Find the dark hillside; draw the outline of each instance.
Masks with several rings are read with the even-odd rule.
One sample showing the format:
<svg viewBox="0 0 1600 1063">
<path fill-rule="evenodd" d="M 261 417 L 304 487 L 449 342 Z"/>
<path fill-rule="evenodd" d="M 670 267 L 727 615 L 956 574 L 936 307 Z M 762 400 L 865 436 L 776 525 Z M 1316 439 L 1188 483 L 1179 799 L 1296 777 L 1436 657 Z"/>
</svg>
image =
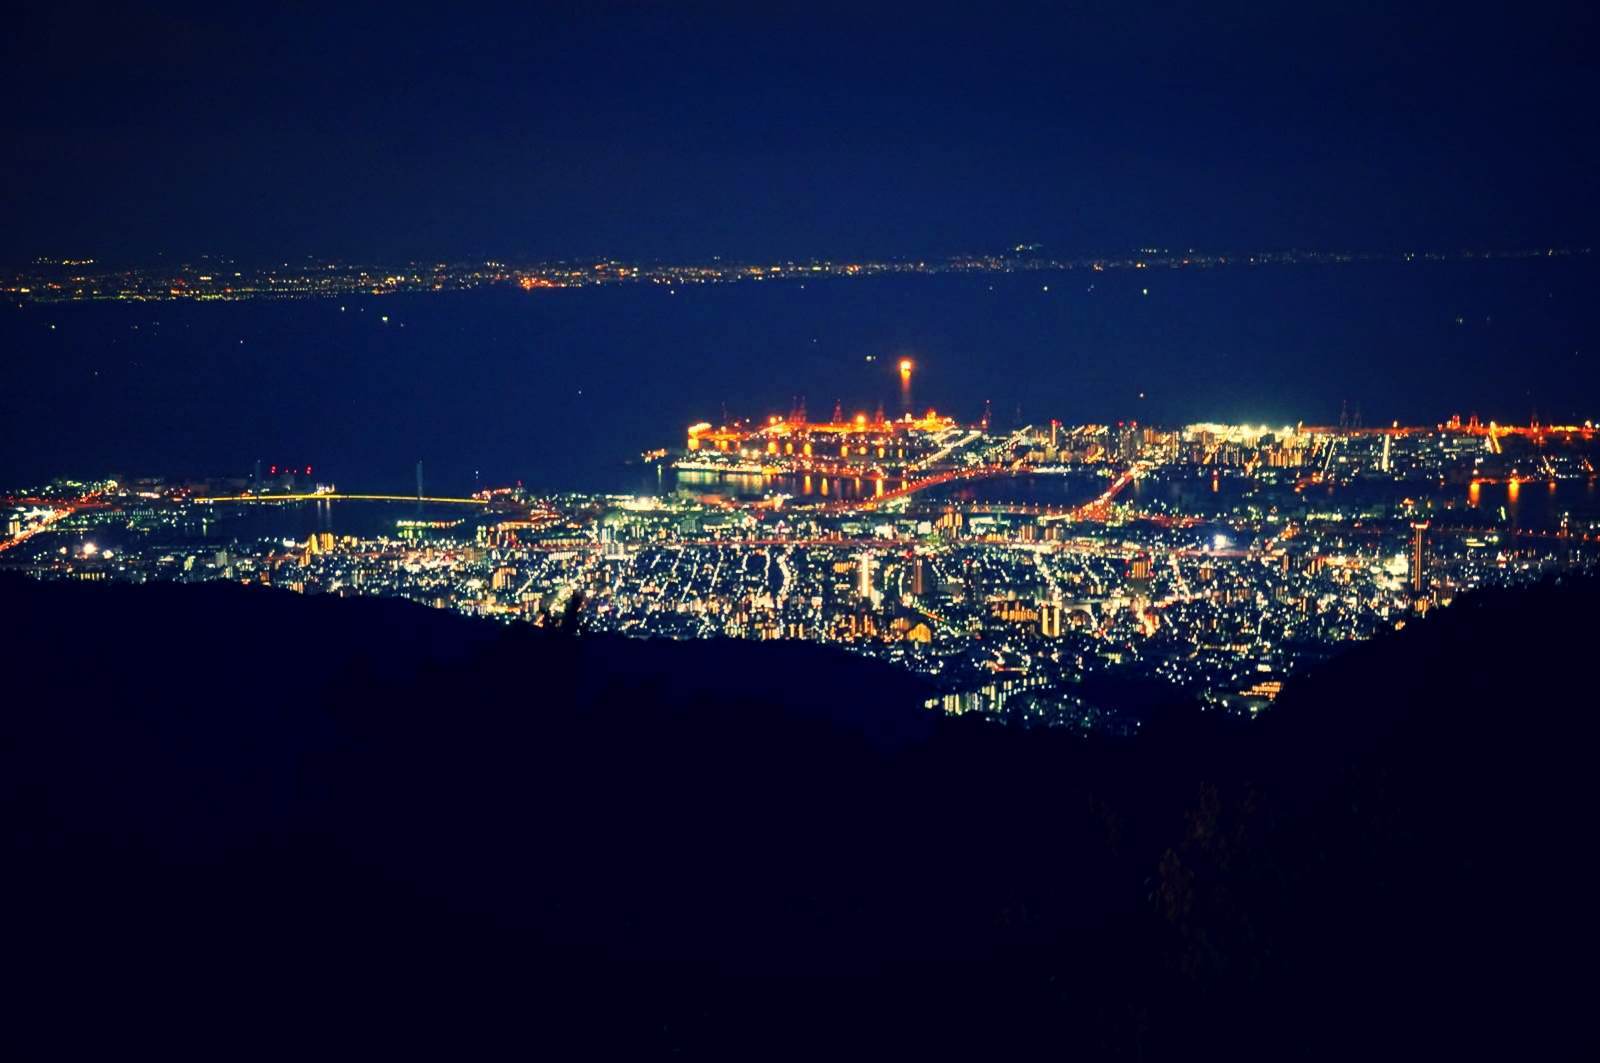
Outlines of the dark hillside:
<svg viewBox="0 0 1600 1063">
<path fill-rule="evenodd" d="M 7 620 L 0 744 L 10 903 L 16 1037 L 50 1033 L 63 1048 L 161 1043 L 215 1055 L 270 1044 L 459 1050 L 472 1042 L 687 1055 L 847 1052 L 844 1045 L 1161 1057 L 1210 1049 L 1289 1057 L 1412 1049 L 1551 1049 L 1581 1035 L 1577 965 L 1595 944 L 1582 873 L 1590 837 L 1595 588 L 1583 584 L 1480 597 L 1348 653 L 1291 687 L 1273 714 L 1249 727 L 1178 715 L 1131 743 L 1103 743 L 930 716 L 916 682 L 878 664 L 804 644 L 659 643 L 557 635 L 472 621 L 398 602 L 309 598 L 235 587 L 52 585 L 0 582 Z"/>
</svg>

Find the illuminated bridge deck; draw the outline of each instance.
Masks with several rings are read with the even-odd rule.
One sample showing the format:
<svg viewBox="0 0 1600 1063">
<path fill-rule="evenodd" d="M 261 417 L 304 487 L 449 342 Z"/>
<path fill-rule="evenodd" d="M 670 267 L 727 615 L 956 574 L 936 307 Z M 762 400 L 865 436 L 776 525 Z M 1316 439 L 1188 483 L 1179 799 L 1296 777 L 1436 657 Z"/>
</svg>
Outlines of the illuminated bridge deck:
<svg viewBox="0 0 1600 1063">
<path fill-rule="evenodd" d="M 367 501 L 488 506 L 491 500 L 477 498 L 347 493 L 302 493 L 298 494 L 280 494 L 246 495 L 197 498 L 192 501 L 201 504 L 296 502 L 317 501 Z"/>
</svg>

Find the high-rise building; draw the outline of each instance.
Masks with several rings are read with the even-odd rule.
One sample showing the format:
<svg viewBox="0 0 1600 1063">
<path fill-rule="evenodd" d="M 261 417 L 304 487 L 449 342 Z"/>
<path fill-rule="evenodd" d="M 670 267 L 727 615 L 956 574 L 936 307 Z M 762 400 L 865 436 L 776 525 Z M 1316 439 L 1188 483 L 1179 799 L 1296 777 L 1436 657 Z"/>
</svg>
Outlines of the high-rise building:
<svg viewBox="0 0 1600 1063">
<path fill-rule="evenodd" d="M 872 555 L 868 552 L 864 552 L 860 555 L 857 579 L 857 596 L 866 601 L 870 601 L 873 595 L 873 562 Z"/>
<path fill-rule="evenodd" d="M 1430 525 L 1427 521 L 1412 522 L 1412 538 L 1410 560 L 1410 582 L 1413 595 L 1419 598 L 1427 594 L 1428 586 L 1426 539 L 1426 531 Z"/>
<path fill-rule="evenodd" d="M 1040 601 L 1038 611 L 1041 636 L 1048 638 L 1059 638 L 1061 634 L 1061 626 L 1063 609 L 1060 601 Z"/>
<path fill-rule="evenodd" d="M 1136 422 L 1130 422 L 1126 424 L 1119 424 L 1113 441 L 1116 449 L 1115 455 L 1118 460 L 1128 462 L 1135 460 L 1138 456 L 1140 444 L 1140 435 L 1138 426 Z"/>
<path fill-rule="evenodd" d="M 912 595 L 919 598 L 926 596 L 927 591 L 927 559 L 919 555 L 914 558 L 912 565 Z"/>
</svg>

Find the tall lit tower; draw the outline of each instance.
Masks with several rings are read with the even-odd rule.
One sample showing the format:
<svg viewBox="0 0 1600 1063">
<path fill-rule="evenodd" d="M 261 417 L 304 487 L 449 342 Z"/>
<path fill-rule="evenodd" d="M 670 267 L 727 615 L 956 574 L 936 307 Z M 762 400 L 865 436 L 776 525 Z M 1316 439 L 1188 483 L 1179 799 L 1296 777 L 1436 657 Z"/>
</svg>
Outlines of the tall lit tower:
<svg viewBox="0 0 1600 1063">
<path fill-rule="evenodd" d="M 871 553 L 865 551 L 860 555 L 857 582 L 857 589 L 858 595 L 862 600 L 870 602 L 873 596 L 873 566 Z"/>
<path fill-rule="evenodd" d="M 1426 531 L 1430 525 L 1427 521 L 1412 522 L 1412 537 L 1410 563 L 1410 581 L 1413 594 L 1420 598 L 1426 594 L 1428 587 L 1428 577 L 1426 567 Z"/>
<path fill-rule="evenodd" d="M 1063 608 L 1059 598 L 1039 602 L 1039 614 L 1040 634 L 1047 638 L 1059 638 L 1061 634 L 1061 627 Z"/>
<path fill-rule="evenodd" d="M 899 362 L 900 392 L 900 405 L 902 414 L 912 412 L 913 404 L 911 385 L 914 364 L 911 358 L 902 358 Z"/>
</svg>

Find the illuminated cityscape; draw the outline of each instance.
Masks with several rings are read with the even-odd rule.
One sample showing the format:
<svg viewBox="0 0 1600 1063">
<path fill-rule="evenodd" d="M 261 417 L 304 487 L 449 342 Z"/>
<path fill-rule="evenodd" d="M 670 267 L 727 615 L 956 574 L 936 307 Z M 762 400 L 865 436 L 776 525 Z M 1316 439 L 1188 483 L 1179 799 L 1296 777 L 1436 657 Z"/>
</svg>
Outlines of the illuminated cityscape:
<svg viewBox="0 0 1600 1063">
<path fill-rule="evenodd" d="M 0 620 L 0 877 L 6 892 L 5 1058 L 726 1060 L 1568 1060 L 1595 1056 L 1589 964 L 1600 922 L 1578 859 L 1594 838 L 1595 634 L 1600 611 L 1600 62 L 1600 3 L 1262 3 L 535 2 L 507 4 L 17 4 L 0 39 Z"/>
<path fill-rule="evenodd" d="M 1436 426 L 1028 425 L 1002 434 L 937 413 L 843 412 L 810 421 L 802 399 L 785 416 L 688 427 L 679 446 L 647 453 L 666 486 L 653 496 L 570 494 L 535 498 L 518 487 L 436 499 L 417 497 L 351 494 L 278 464 L 234 480 L 58 482 L 12 496 L 1 565 L 47 579 L 150 581 L 231 580 L 313 594 L 399 597 L 476 616 L 546 627 L 574 616 L 581 630 L 673 639 L 791 639 L 833 644 L 892 662 L 928 680 L 932 710 L 989 714 L 1020 723 L 1130 733 L 1141 721 L 1124 709 L 1123 687 L 1134 682 L 1229 713 L 1253 715 L 1269 707 L 1288 677 L 1352 642 L 1395 629 L 1473 589 L 1531 584 L 1553 574 L 1593 569 L 1600 554 L 1594 426 L 1503 425 L 1455 416 Z"/>
</svg>

